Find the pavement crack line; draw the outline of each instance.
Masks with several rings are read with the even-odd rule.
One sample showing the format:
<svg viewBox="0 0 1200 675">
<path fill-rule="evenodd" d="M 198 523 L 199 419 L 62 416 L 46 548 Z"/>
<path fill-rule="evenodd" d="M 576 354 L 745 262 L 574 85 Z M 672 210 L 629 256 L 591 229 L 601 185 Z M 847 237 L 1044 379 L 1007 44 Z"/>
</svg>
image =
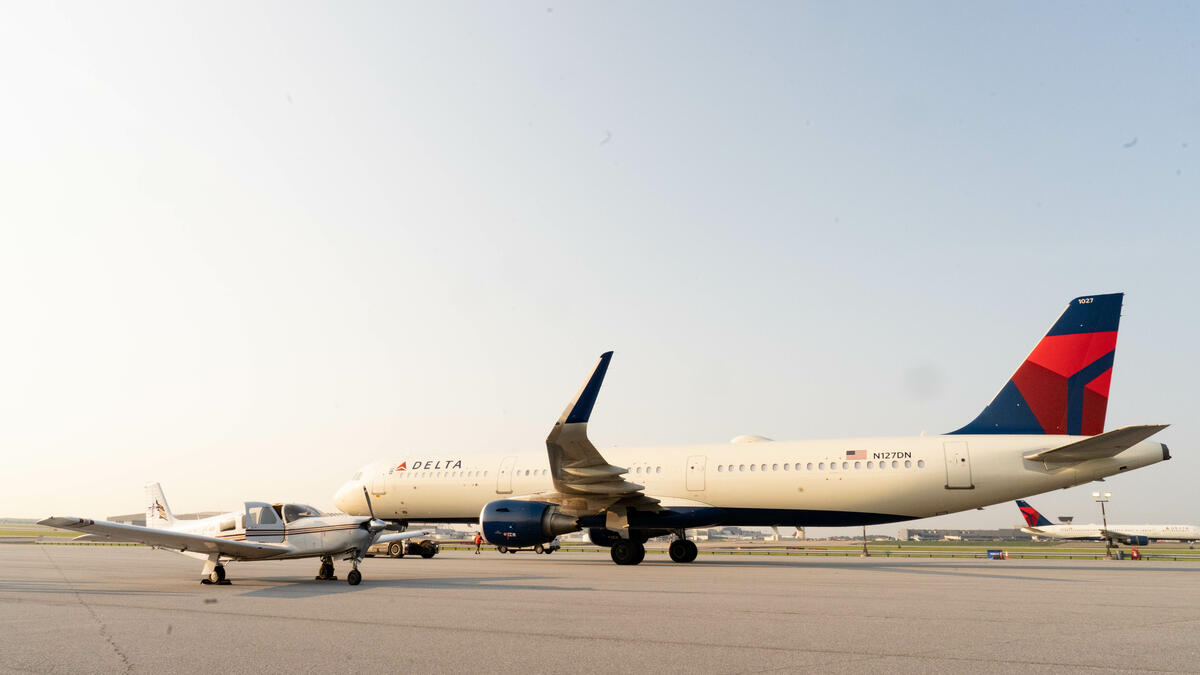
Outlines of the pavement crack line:
<svg viewBox="0 0 1200 675">
<path fill-rule="evenodd" d="M 84 607 L 98 626 L 99 634 L 109 645 L 122 664 L 125 672 L 133 672 L 132 665 L 126 655 L 116 643 L 105 622 L 97 613 L 94 608 L 85 601 L 82 594 L 78 591 L 59 566 L 44 547 L 39 547 L 46 558 L 66 583 L 80 605 Z"/>
</svg>

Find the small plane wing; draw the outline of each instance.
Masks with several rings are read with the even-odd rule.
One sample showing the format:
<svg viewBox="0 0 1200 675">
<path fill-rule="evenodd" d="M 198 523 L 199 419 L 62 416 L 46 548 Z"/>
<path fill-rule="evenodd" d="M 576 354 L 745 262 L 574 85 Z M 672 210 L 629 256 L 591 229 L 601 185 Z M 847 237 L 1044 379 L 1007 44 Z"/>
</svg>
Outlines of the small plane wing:
<svg viewBox="0 0 1200 675">
<path fill-rule="evenodd" d="M 1033 453 L 1023 459 L 1041 461 L 1048 463 L 1076 463 L 1093 459 L 1105 458 L 1114 456 L 1169 426 L 1170 425 L 1139 425 L 1123 427 L 1062 446 Z"/>
<path fill-rule="evenodd" d="M 73 517 L 51 517 L 43 520 L 37 524 L 86 533 L 91 540 L 101 539 L 137 543 L 182 551 L 193 551 L 207 553 L 218 553 L 233 558 L 249 560 L 272 558 L 292 551 L 291 547 L 280 544 L 236 541 L 196 534 Z"/>
<path fill-rule="evenodd" d="M 589 378 L 564 411 L 550 432 L 546 441 L 555 493 L 538 493 L 537 499 L 557 503 L 565 512 L 575 515 L 595 514 L 617 505 L 636 506 L 647 509 L 657 509 L 658 501 L 643 494 L 644 487 L 621 478 L 629 469 L 612 465 L 600 454 L 587 436 L 587 424 L 613 353 L 609 351 L 601 355 Z"/>
<path fill-rule="evenodd" d="M 375 544 L 386 543 L 413 538 L 420 536 L 425 536 L 432 533 L 432 530 L 419 530 L 417 531 L 408 531 L 400 533 L 391 534 L 380 536 L 375 540 Z"/>
</svg>

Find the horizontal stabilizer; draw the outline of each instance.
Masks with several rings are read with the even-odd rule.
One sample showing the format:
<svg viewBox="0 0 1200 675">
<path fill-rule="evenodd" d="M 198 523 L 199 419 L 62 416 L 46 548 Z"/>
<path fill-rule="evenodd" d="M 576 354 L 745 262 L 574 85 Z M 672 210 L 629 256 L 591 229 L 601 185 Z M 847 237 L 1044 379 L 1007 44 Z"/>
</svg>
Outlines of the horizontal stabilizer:
<svg viewBox="0 0 1200 675">
<path fill-rule="evenodd" d="M 1168 426 L 1164 425 L 1139 425 L 1124 427 L 1059 447 L 1040 451 L 1025 456 L 1024 459 L 1053 463 L 1075 463 L 1095 459 L 1112 457 L 1148 438 Z"/>
</svg>

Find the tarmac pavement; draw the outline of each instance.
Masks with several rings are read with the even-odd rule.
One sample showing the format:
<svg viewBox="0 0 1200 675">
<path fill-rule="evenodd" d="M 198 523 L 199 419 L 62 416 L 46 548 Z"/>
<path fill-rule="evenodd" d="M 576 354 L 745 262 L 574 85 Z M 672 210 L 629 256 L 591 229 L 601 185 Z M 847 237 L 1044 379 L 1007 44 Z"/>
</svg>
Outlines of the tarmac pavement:
<svg viewBox="0 0 1200 675">
<path fill-rule="evenodd" d="M 350 587 L 344 580 L 350 564 L 338 562 L 339 582 L 314 582 L 317 560 L 228 564 L 232 586 L 200 585 L 200 561 L 142 547 L 0 545 L 0 671 L 46 673 L 497 671 L 544 672 L 1008 672 L 1200 672 L 1200 564 L 1187 562 L 840 558 L 761 556 L 703 556 L 683 566 L 652 552 L 641 566 L 617 567 L 605 554 L 561 552 L 551 556 L 444 551 L 434 558 L 368 559 L 361 567 L 364 583 Z"/>
</svg>

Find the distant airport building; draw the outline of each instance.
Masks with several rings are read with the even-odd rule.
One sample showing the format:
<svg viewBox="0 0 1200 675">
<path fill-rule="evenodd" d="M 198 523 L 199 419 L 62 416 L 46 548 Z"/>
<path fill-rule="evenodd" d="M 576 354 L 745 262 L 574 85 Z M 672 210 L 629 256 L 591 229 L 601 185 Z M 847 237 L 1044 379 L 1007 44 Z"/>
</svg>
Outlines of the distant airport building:
<svg viewBox="0 0 1200 675">
<path fill-rule="evenodd" d="M 1015 527 L 1008 529 L 974 530 L 928 529 L 907 529 L 901 531 L 901 538 L 910 541 L 1032 541 L 1032 535 L 1023 532 Z"/>
</svg>

